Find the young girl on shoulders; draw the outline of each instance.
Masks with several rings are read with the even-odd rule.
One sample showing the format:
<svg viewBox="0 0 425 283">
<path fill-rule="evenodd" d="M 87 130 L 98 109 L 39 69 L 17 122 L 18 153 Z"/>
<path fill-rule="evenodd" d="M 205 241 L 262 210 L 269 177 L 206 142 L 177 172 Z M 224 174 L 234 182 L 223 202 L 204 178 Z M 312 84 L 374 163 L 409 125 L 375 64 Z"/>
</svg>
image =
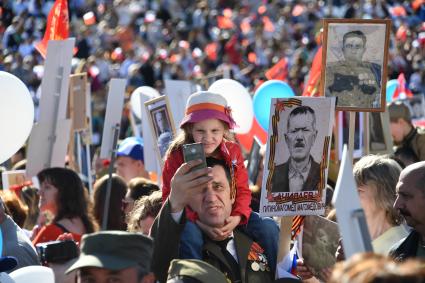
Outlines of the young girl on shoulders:
<svg viewBox="0 0 425 283">
<path fill-rule="evenodd" d="M 218 236 L 216 230 L 199 221 L 195 212 L 186 206 L 186 215 L 188 219 L 181 238 L 180 249 L 180 257 L 202 259 L 202 253 L 203 239 L 201 229 L 213 238 L 226 237 L 239 225 L 243 225 L 243 230 L 264 248 L 270 267 L 274 268 L 276 264 L 277 248 L 279 230 L 274 220 L 270 218 L 262 218 L 250 210 L 251 194 L 248 184 L 248 174 L 244 164 L 244 160 L 239 145 L 231 140 L 229 130 L 233 128 L 235 124 L 225 98 L 219 94 L 206 91 L 202 91 L 192 94 L 188 99 L 185 115 L 180 125 L 181 132 L 170 145 L 166 154 L 166 158 L 162 174 L 163 182 L 163 201 L 165 201 L 170 193 L 171 189 L 170 182 L 176 171 L 184 162 L 182 145 L 192 143 L 202 143 L 206 157 L 212 157 L 224 160 L 232 171 L 232 186 L 236 186 L 236 196 L 231 215 L 226 221 L 226 225 L 221 228 L 221 232 Z"/>
</svg>

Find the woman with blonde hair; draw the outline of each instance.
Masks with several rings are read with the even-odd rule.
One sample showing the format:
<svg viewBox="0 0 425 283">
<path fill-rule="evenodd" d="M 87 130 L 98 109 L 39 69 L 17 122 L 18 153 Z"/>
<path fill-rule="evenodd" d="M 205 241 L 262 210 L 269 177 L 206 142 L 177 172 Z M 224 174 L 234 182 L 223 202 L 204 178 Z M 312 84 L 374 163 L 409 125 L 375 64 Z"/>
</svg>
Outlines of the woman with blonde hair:
<svg viewBox="0 0 425 283">
<path fill-rule="evenodd" d="M 396 197 L 396 186 L 400 173 L 402 169 L 396 161 L 384 156 L 372 155 L 362 157 L 354 166 L 353 171 L 361 204 L 364 210 L 369 231 L 372 241 L 372 245 L 375 253 L 387 255 L 391 247 L 400 240 L 408 235 L 408 231 L 406 227 L 403 223 L 403 219 L 397 210 L 393 208 Z"/>
</svg>

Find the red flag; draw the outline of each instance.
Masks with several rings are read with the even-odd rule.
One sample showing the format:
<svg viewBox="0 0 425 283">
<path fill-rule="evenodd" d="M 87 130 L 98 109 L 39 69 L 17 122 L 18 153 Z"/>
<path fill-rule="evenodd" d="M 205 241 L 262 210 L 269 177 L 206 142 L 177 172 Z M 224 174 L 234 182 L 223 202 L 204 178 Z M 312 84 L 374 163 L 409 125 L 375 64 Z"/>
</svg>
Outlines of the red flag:
<svg viewBox="0 0 425 283">
<path fill-rule="evenodd" d="M 268 80 L 280 80 L 284 81 L 286 78 L 288 70 L 287 69 L 287 62 L 286 58 L 283 58 L 277 62 L 273 67 L 266 71 L 265 75 Z"/>
<path fill-rule="evenodd" d="M 411 92 L 409 88 L 406 87 L 406 82 L 405 78 L 404 73 L 400 73 L 397 79 L 398 83 L 398 85 L 395 91 L 394 92 L 392 99 L 393 100 L 398 99 L 396 98 L 404 99 L 407 97 L 413 97 L 413 93 Z"/>
<path fill-rule="evenodd" d="M 302 96 L 320 96 L 320 79 L 321 75 L 322 55 L 322 46 L 320 46 L 320 47 L 317 51 L 313 60 L 309 75 L 308 83 L 304 89 Z"/>
<path fill-rule="evenodd" d="M 44 59 L 46 57 L 48 40 L 63 40 L 68 38 L 69 32 L 69 26 L 68 5 L 67 0 L 56 0 L 52 8 L 49 13 L 47 21 L 46 30 L 42 41 L 38 43 L 35 47 L 40 53 Z"/>
</svg>

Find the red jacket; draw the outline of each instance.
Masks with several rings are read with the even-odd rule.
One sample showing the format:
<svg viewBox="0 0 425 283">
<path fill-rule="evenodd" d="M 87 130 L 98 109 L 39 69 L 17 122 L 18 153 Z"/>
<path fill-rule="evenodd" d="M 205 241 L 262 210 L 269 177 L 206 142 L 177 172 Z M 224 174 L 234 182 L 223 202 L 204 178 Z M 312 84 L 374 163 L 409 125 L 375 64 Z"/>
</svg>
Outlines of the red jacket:
<svg viewBox="0 0 425 283">
<path fill-rule="evenodd" d="M 233 206 L 231 215 L 234 216 L 238 215 L 241 216 L 241 220 L 240 224 L 246 224 L 251 212 L 250 204 L 251 200 L 251 193 L 248 184 L 248 174 L 244 164 L 244 160 L 239 145 L 233 142 L 223 140 L 220 146 L 220 152 L 222 157 L 228 165 L 233 167 L 236 183 L 236 198 Z M 170 183 L 172 178 L 177 170 L 184 162 L 182 151 L 182 149 L 179 149 L 172 152 L 165 162 L 162 174 L 162 181 L 163 185 L 162 190 L 162 197 L 164 203 L 171 191 Z M 190 220 L 195 221 L 198 215 L 189 208 L 186 208 L 187 216 Z"/>
</svg>

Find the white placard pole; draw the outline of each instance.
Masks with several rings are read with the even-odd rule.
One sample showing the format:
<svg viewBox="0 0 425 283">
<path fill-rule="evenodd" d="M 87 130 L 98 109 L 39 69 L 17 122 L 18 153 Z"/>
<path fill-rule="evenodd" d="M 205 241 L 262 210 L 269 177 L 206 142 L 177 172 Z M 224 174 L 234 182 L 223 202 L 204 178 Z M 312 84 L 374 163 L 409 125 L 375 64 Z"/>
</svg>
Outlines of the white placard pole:
<svg viewBox="0 0 425 283">
<path fill-rule="evenodd" d="M 337 218 L 345 254 L 347 259 L 356 253 L 373 251 L 371 240 L 365 218 L 364 212 L 361 206 L 353 174 L 352 160 L 348 153 L 347 146 L 344 145 L 340 169 L 332 201 L 333 204 L 336 209 Z"/>
</svg>

